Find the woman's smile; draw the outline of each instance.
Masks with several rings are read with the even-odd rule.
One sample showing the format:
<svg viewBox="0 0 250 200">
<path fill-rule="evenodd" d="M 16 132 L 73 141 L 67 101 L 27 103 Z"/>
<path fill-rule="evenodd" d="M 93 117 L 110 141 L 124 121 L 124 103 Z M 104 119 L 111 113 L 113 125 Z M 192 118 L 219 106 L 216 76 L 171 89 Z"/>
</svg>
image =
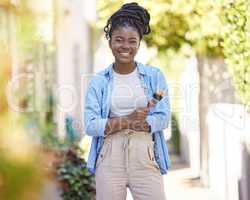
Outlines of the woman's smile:
<svg viewBox="0 0 250 200">
<path fill-rule="evenodd" d="M 119 54 L 123 57 L 130 57 L 131 55 L 131 53 L 127 52 L 119 52 Z"/>
<path fill-rule="evenodd" d="M 129 56 L 131 54 L 128 52 L 120 52 L 119 51 L 120 55 L 125 56 Z"/>
</svg>

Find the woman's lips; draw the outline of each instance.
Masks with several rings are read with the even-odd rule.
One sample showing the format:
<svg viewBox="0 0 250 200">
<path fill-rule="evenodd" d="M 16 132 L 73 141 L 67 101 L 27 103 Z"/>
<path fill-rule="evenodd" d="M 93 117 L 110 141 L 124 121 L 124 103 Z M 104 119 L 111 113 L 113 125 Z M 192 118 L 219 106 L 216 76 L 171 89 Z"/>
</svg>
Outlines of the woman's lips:
<svg viewBox="0 0 250 200">
<path fill-rule="evenodd" d="M 130 53 L 128 52 L 120 52 L 119 54 L 122 56 L 126 57 L 130 56 Z"/>
</svg>

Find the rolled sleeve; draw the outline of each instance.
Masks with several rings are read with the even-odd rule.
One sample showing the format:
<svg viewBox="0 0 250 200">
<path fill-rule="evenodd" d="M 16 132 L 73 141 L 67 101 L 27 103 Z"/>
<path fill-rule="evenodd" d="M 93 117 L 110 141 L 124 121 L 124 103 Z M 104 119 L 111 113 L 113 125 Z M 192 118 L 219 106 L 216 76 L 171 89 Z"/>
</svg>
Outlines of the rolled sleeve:
<svg viewBox="0 0 250 200">
<path fill-rule="evenodd" d="M 104 137 L 104 132 L 106 125 L 108 119 L 95 119 L 91 120 L 88 124 L 86 128 L 86 131 L 87 135 L 92 136 L 100 136 Z"/>
</svg>

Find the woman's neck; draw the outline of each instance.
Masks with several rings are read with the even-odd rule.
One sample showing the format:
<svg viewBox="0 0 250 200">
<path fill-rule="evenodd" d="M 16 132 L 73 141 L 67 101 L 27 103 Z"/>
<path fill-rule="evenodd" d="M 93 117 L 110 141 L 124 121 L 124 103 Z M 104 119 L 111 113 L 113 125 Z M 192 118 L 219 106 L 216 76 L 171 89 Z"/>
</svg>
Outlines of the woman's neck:
<svg viewBox="0 0 250 200">
<path fill-rule="evenodd" d="M 115 62 L 113 66 L 113 70 L 118 73 L 121 74 L 128 74 L 132 72 L 133 72 L 136 67 L 136 62 L 123 64 L 124 63 L 119 63 Z"/>
</svg>

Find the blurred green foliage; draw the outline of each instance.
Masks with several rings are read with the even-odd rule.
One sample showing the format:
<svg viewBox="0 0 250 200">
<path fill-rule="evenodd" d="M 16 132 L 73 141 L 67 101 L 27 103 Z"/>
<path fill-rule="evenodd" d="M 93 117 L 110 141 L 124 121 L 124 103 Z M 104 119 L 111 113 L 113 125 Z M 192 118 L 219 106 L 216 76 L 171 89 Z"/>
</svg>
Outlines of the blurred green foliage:
<svg viewBox="0 0 250 200">
<path fill-rule="evenodd" d="M 19 11 L 16 20 L 16 28 L 17 32 L 16 34 L 17 38 L 17 42 L 20 54 L 25 57 L 25 54 L 32 53 L 32 47 L 36 41 L 37 27 L 36 23 L 35 22 L 35 14 L 29 9 L 25 7 L 23 9 L 19 9 Z"/>
<path fill-rule="evenodd" d="M 0 105 L 0 112 L 3 114 L 7 112 L 8 111 L 8 107 L 6 95 L 6 89 L 8 81 L 8 80 L 10 77 L 11 70 L 10 69 L 10 57 L 6 51 L 0 50 L 0 100 L 1 98 Z"/>
<path fill-rule="evenodd" d="M 20 199 L 18 200 L 35 199 L 33 200 L 39 199 L 39 194 L 41 191 L 42 186 L 44 182 L 46 172 L 42 166 L 44 163 L 42 159 L 36 146 L 31 143 L 30 138 L 26 135 L 25 130 L 22 125 L 19 117 L 10 113 L 6 112 L 4 115 L 0 116 L 0 128 L 1 132 L 0 137 L 0 199 L 9 200 L 13 200 Z"/>
<path fill-rule="evenodd" d="M 33 200 L 38 194 L 42 183 L 42 176 L 41 169 L 37 166 L 38 162 L 34 160 L 35 161 L 29 162 L 21 162 L 17 160 L 10 159 L 7 153 L 0 151 L 0 179 L 1 183 L 0 190 L 0 199 L 9 200 L 15 200 L 17 199 L 22 200 L 26 200 L 29 196 L 29 198 L 33 196 Z"/>
<path fill-rule="evenodd" d="M 236 90 L 241 100 L 248 108 L 250 111 L 250 0 L 236 0 L 230 3 L 226 3 L 224 6 L 222 18 L 224 30 L 223 31 L 224 35 L 223 48 L 225 56 L 225 60 L 228 68 L 233 78 L 235 84 Z"/>
<path fill-rule="evenodd" d="M 175 113 L 173 113 L 171 117 L 171 131 L 172 135 L 170 140 L 169 143 L 169 150 L 170 148 L 173 152 L 174 153 L 178 155 L 180 154 L 180 135 L 179 120 L 177 116 L 179 116 Z"/>
</svg>

